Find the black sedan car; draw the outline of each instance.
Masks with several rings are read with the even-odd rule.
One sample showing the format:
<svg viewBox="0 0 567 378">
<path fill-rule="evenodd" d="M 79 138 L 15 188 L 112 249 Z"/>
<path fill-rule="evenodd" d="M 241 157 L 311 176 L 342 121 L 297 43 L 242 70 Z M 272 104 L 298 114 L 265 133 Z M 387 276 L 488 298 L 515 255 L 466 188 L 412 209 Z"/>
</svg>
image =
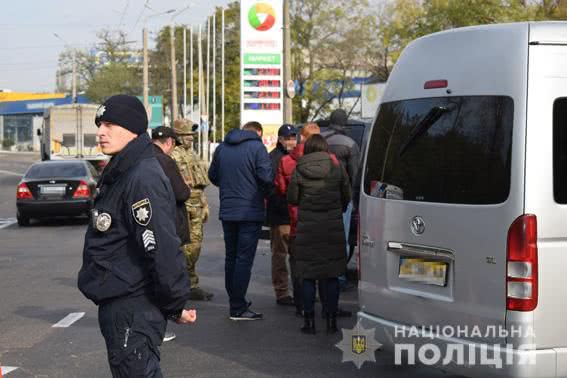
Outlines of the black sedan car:
<svg viewBox="0 0 567 378">
<path fill-rule="evenodd" d="M 20 226 L 28 226 L 31 218 L 47 218 L 59 216 L 74 216 L 89 215 L 93 205 L 98 175 L 97 171 L 90 163 L 81 160 L 67 161 L 44 161 L 33 164 L 27 171 L 18 185 L 17 190 L 17 221 Z"/>
</svg>

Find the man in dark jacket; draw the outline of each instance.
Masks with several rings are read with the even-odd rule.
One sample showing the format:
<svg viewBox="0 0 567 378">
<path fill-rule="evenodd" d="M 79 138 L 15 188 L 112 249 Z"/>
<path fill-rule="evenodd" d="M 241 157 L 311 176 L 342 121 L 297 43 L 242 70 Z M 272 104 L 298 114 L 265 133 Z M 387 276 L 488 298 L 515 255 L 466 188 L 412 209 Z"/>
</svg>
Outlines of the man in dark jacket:
<svg viewBox="0 0 567 378">
<path fill-rule="evenodd" d="M 106 344 L 112 377 L 130 377 L 134 376 L 161 377 L 159 350 L 164 334 L 167 318 L 180 323 L 187 323 L 196 321 L 196 311 L 183 309 L 189 294 L 189 281 L 174 224 L 175 199 L 169 182 L 154 155 L 154 148 L 147 133 L 147 116 L 144 106 L 136 97 L 124 95 L 111 96 L 98 110 L 95 119 L 98 128 L 97 135 L 102 152 L 112 156 L 98 184 L 98 194 L 95 200 L 91 223 L 88 228 L 85 237 L 82 266 L 78 276 L 78 286 L 81 292 L 99 306 L 99 325 Z"/>
<path fill-rule="evenodd" d="M 174 130 L 169 127 L 161 126 L 152 130 L 152 140 L 154 144 L 155 155 L 170 183 L 175 197 L 176 205 L 176 226 L 177 234 L 180 239 L 182 246 L 190 242 L 188 219 L 187 213 L 185 207 L 185 201 L 191 196 L 191 190 L 184 180 L 176 163 L 170 156 L 176 146 L 181 144 Z"/>
<path fill-rule="evenodd" d="M 215 151 L 208 174 L 210 181 L 220 189 L 220 207 L 219 216 L 223 226 L 226 253 L 225 266 L 225 286 L 230 300 L 230 320 L 255 320 L 262 319 L 262 315 L 251 310 L 250 303 L 245 299 L 251 275 L 251 271 L 264 218 L 264 199 L 270 192 L 273 186 L 274 175 L 267 151 L 261 140 L 262 128 L 258 122 L 249 122 L 241 129 L 233 129 L 226 136 L 225 140 Z"/>
<path fill-rule="evenodd" d="M 169 127 L 161 126 L 152 130 L 152 140 L 154 144 L 155 155 L 166 176 L 169 180 L 173 191 L 176 203 L 176 212 L 175 217 L 176 231 L 183 247 L 190 242 L 189 225 L 188 215 L 185 209 L 185 201 L 191 196 L 191 190 L 185 182 L 176 163 L 170 156 L 175 147 L 181 144 L 174 130 Z M 170 331 L 165 331 L 164 342 L 170 341 L 176 338 L 176 334 Z"/>
<path fill-rule="evenodd" d="M 289 250 L 290 220 L 288 209 L 287 199 L 274 188 L 267 201 L 267 223 L 270 227 L 270 233 L 272 257 L 272 282 L 276 297 L 276 303 L 280 305 L 294 305 L 293 299 L 289 294 L 288 286 L 289 276 L 287 265 L 287 261 Z M 276 146 L 269 154 L 271 159 L 273 172 L 277 172 L 278 167 L 282 158 L 290 153 L 297 146 L 297 131 L 292 125 L 284 124 L 278 129 L 278 142 Z"/>
<path fill-rule="evenodd" d="M 343 109 L 337 109 L 332 112 L 330 116 L 330 124 L 327 130 L 321 133 L 321 134 L 326 140 L 329 146 L 330 152 L 334 154 L 343 165 L 347 172 L 352 185 L 358 169 L 360 156 L 360 151 L 358 146 L 354 140 L 346 135 L 344 128 L 347 124 L 348 120 L 348 115 Z"/>
<path fill-rule="evenodd" d="M 346 169 L 351 185 L 353 184 L 357 174 L 359 166 L 360 152 L 359 147 L 353 139 L 345 135 L 344 127 L 348 121 L 348 114 L 342 109 L 337 109 L 331 112 L 329 130 L 321 134 L 326 140 L 329 146 L 330 152 L 334 153 L 338 159 Z M 353 204 L 352 200 L 343 215 L 343 220 L 345 232 L 345 239 L 348 245 Z M 342 288 L 349 288 L 345 275 L 340 277 Z M 348 247 L 346 247 L 345 255 L 349 255 Z"/>
</svg>

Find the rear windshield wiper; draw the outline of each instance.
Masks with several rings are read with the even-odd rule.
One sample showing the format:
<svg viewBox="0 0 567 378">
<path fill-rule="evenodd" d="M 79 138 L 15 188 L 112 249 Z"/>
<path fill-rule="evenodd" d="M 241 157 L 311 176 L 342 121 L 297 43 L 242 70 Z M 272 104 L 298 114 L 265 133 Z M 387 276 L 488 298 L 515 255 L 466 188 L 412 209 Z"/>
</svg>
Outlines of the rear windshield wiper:
<svg viewBox="0 0 567 378">
<path fill-rule="evenodd" d="M 430 129 L 442 116 L 444 114 L 451 111 L 455 108 L 455 104 L 451 104 L 450 106 L 437 106 L 432 108 L 420 122 L 415 128 L 407 140 L 402 146 L 399 151 L 399 157 L 401 157 L 414 142 L 417 139 Z"/>
</svg>

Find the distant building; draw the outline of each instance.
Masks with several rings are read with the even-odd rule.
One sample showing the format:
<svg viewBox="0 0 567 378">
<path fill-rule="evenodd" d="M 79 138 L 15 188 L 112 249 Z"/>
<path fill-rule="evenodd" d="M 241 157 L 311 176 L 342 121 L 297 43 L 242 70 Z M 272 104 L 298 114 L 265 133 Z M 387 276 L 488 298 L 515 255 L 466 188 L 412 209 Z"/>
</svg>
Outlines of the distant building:
<svg viewBox="0 0 567 378">
<path fill-rule="evenodd" d="M 42 127 L 44 110 L 52 106 L 57 105 L 71 104 L 72 100 L 71 96 L 58 93 L 38 93 L 4 92 L 0 91 L 0 149 L 8 150 L 27 151 L 39 151 L 39 138 L 36 131 Z M 85 96 L 77 96 L 77 103 L 90 103 Z"/>
</svg>

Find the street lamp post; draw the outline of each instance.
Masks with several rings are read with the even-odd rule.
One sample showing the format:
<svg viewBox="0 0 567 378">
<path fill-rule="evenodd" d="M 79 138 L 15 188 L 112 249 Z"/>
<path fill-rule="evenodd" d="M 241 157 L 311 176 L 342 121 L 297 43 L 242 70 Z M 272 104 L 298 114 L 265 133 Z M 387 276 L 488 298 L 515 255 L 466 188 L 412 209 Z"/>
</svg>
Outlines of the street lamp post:
<svg viewBox="0 0 567 378">
<path fill-rule="evenodd" d="M 178 118 L 177 99 L 177 79 L 176 70 L 175 39 L 175 28 L 174 19 L 190 8 L 191 4 L 190 4 L 178 11 L 171 17 L 170 36 L 171 73 L 171 80 L 172 100 L 171 109 L 172 121 L 174 121 Z"/>
<path fill-rule="evenodd" d="M 161 15 L 170 14 L 176 11 L 175 9 L 172 9 L 162 12 L 155 13 L 146 17 L 144 20 L 143 37 L 143 102 L 147 112 L 149 108 L 149 86 L 148 49 L 147 22 L 150 19 Z"/>
</svg>

